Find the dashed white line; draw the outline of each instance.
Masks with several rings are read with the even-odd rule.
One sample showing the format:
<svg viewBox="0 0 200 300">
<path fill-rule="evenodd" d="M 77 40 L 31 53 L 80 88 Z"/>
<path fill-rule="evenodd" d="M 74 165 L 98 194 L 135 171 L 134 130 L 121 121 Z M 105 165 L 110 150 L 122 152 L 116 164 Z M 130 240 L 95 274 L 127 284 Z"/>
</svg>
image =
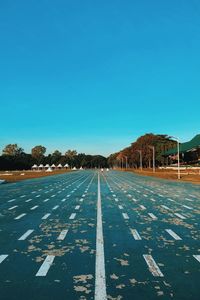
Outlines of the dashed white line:
<svg viewBox="0 0 200 300">
<path fill-rule="evenodd" d="M 56 210 L 59 206 L 60 205 L 57 205 L 53 207 L 52 210 Z"/>
<path fill-rule="evenodd" d="M 48 272 L 50 268 L 53 263 L 55 256 L 52 255 L 48 255 L 38 271 L 35 276 L 46 276 L 46 275 Z"/>
<path fill-rule="evenodd" d="M 125 219 L 129 219 L 129 217 L 127 213 L 122 213 L 123 218 Z"/>
<path fill-rule="evenodd" d="M 153 220 L 157 220 L 157 217 L 152 213 L 148 213 L 148 214 Z"/>
<path fill-rule="evenodd" d="M 26 215 L 26 213 L 22 213 L 24 214 L 21 214 L 15 218 L 15 220 L 19 220 L 20 219 Z"/>
<path fill-rule="evenodd" d="M 175 233 L 175 232 L 170 229 L 165 229 L 166 232 L 176 240 L 182 240 L 182 238 Z"/>
<path fill-rule="evenodd" d="M 80 205 L 76 205 L 78 206 L 75 206 L 75 210 L 79 210 L 80 209 Z"/>
<path fill-rule="evenodd" d="M 34 210 L 39 207 L 38 206 L 37 204 L 35 207 L 34 205 L 31 209 L 30 207 L 30 210 Z"/>
<path fill-rule="evenodd" d="M 29 199 L 24 202 L 28 202 L 27 203 L 33 200 L 31 199 Z"/>
<path fill-rule="evenodd" d="M 143 255 L 144 258 L 148 266 L 149 270 L 155 278 L 156 277 L 164 277 L 163 273 L 161 271 L 151 255 Z"/>
<path fill-rule="evenodd" d="M 70 219 L 74 219 L 76 217 L 76 213 L 72 213 L 69 218 Z"/>
<path fill-rule="evenodd" d="M 188 209 L 190 210 L 194 209 L 191 207 L 186 205 L 182 205 L 183 207 Z"/>
<path fill-rule="evenodd" d="M 118 207 L 121 211 L 123 208 L 123 206 L 122 205 L 118 205 Z"/>
<path fill-rule="evenodd" d="M 161 205 L 161 207 L 167 210 L 170 210 L 170 208 L 164 205 Z"/>
<path fill-rule="evenodd" d="M 131 232 L 135 240 L 141 240 L 142 239 L 137 230 L 135 229 L 131 229 Z"/>
<path fill-rule="evenodd" d="M 25 240 L 29 235 L 31 235 L 34 230 L 29 230 L 23 234 L 18 240 L 23 241 L 21 240 Z"/>
<path fill-rule="evenodd" d="M 68 232 L 68 229 L 64 230 L 63 229 L 57 239 L 58 240 L 64 240 Z"/>
<path fill-rule="evenodd" d="M 174 215 L 181 219 L 186 219 L 186 217 L 178 213 L 174 213 Z"/>
<path fill-rule="evenodd" d="M 48 197 L 47 199 L 46 199 L 42 202 L 46 202 L 50 200 Z"/>
<path fill-rule="evenodd" d="M 45 214 L 42 218 L 42 220 L 44 220 L 48 218 L 48 217 L 52 214 L 49 213 Z"/>
<path fill-rule="evenodd" d="M 18 207 L 18 205 L 17 205 L 15 206 L 14 206 L 8 209 L 8 210 L 12 210 Z"/>
</svg>

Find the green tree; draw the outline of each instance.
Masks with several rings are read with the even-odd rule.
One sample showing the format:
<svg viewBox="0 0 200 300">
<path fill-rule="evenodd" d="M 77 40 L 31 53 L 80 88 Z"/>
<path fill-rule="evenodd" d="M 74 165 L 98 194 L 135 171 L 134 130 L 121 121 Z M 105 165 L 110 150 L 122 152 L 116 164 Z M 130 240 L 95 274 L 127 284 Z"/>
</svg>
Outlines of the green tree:
<svg viewBox="0 0 200 300">
<path fill-rule="evenodd" d="M 16 144 L 10 144 L 6 145 L 2 152 L 4 154 L 2 155 L 14 156 L 18 156 L 22 154 L 24 150 Z"/>
<path fill-rule="evenodd" d="M 31 153 L 33 158 L 39 163 L 41 162 L 44 157 L 45 151 L 46 153 L 46 148 L 44 146 L 38 145 L 39 146 L 34 146 L 36 147 L 32 148 Z"/>
</svg>

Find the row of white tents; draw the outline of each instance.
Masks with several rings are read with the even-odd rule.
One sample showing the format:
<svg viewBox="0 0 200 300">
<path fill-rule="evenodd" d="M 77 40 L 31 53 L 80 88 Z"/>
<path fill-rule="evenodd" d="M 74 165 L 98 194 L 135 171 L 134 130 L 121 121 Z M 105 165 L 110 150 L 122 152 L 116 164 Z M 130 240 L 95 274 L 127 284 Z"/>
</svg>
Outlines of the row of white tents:
<svg viewBox="0 0 200 300">
<path fill-rule="evenodd" d="M 70 167 L 68 166 L 70 165 L 66 164 L 63 166 L 62 164 L 58 164 L 57 166 L 54 164 L 51 165 L 47 164 L 45 165 L 41 164 L 39 165 L 35 164 L 32 166 L 32 170 L 46 170 L 50 168 L 54 170 L 55 169 L 61 169 L 66 168 L 66 169 Z"/>
</svg>

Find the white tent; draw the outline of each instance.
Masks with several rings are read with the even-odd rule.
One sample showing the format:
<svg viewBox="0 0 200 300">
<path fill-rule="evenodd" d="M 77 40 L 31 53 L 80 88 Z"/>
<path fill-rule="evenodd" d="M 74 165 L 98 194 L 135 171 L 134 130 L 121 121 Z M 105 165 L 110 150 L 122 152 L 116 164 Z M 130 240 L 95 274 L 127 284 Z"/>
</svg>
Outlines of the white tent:
<svg viewBox="0 0 200 300">
<path fill-rule="evenodd" d="M 83 167 L 81 165 L 80 170 L 83 170 Z"/>
<path fill-rule="evenodd" d="M 67 163 L 63 166 L 66 168 L 70 167 L 69 166 Z"/>
<path fill-rule="evenodd" d="M 41 163 L 39 166 L 39 169 L 43 169 L 44 167 L 43 163 L 42 165 Z"/>
<path fill-rule="evenodd" d="M 32 169 L 37 169 L 38 167 L 35 163 L 32 167 Z"/>
<path fill-rule="evenodd" d="M 60 164 L 56 167 L 58 168 L 59 168 L 59 169 L 63 167 L 62 164 Z"/>
<path fill-rule="evenodd" d="M 48 172 L 52 172 L 52 168 L 50 167 L 45 171 Z"/>
<path fill-rule="evenodd" d="M 48 164 L 46 164 L 45 167 L 47 169 L 51 166 Z"/>
<path fill-rule="evenodd" d="M 72 170 L 77 170 L 76 166 L 75 168 L 74 166 Z"/>
<path fill-rule="evenodd" d="M 53 169 L 57 168 L 56 167 L 55 164 L 52 164 L 51 167 Z"/>
</svg>

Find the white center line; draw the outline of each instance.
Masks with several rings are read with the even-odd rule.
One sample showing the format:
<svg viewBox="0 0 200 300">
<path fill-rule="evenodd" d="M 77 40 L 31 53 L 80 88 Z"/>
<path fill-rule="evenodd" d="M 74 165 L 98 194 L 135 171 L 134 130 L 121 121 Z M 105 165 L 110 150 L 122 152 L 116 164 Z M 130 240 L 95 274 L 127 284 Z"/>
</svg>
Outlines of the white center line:
<svg viewBox="0 0 200 300">
<path fill-rule="evenodd" d="M 31 199 L 29 199 L 24 202 L 28 202 L 27 203 L 33 200 Z"/>
<path fill-rule="evenodd" d="M 21 236 L 18 240 L 24 240 L 35 230 L 29 230 Z"/>
<path fill-rule="evenodd" d="M 13 202 L 17 199 L 12 199 L 7 202 Z"/>
<path fill-rule="evenodd" d="M 37 204 L 35 207 L 34 205 L 31 209 L 30 207 L 30 210 L 34 210 L 39 207 L 38 206 Z"/>
<path fill-rule="evenodd" d="M 0 263 L 2 263 L 8 256 L 9 255 L 0 255 Z"/>
<path fill-rule="evenodd" d="M 63 229 L 57 239 L 58 240 L 64 240 L 68 232 L 68 229 L 64 230 Z"/>
<path fill-rule="evenodd" d="M 107 300 L 106 285 L 105 266 L 104 247 L 103 231 L 102 216 L 101 198 L 100 181 L 100 176 L 98 172 L 98 190 L 97 211 L 97 219 L 96 240 L 96 255 L 95 276 L 95 295 L 94 299 L 97 300 Z"/>
<path fill-rule="evenodd" d="M 57 205 L 53 207 L 52 210 L 56 210 L 59 206 L 60 205 Z"/>
<path fill-rule="evenodd" d="M 143 255 L 144 258 L 149 268 L 149 270 L 155 278 L 156 277 L 164 277 L 163 273 L 161 271 L 151 255 Z"/>
<path fill-rule="evenodd" d="M 181 236 L 178 236 L 175 232 L 170 229 L 165 229 L 166 232 L 168 232 L 168 234 L 172 236 L 175 240 L 181 240 L 183 239 L 179 237 Z"/>
<path fill-rule="evenodd" d="M 19 220 L 20 219 L 26 215 L 26 213 L 22 213 L 24 214 L 21 214 L 15 218 L 15 220 Z"/>
<path fill-rule="evenodd" d="M 53 263 L 55 256 L 52 255 L 48 255 L 38 271 L 35 276 L 46 276 L 46 275 L 48 272 L 50 268 Z"/>
</svg>

